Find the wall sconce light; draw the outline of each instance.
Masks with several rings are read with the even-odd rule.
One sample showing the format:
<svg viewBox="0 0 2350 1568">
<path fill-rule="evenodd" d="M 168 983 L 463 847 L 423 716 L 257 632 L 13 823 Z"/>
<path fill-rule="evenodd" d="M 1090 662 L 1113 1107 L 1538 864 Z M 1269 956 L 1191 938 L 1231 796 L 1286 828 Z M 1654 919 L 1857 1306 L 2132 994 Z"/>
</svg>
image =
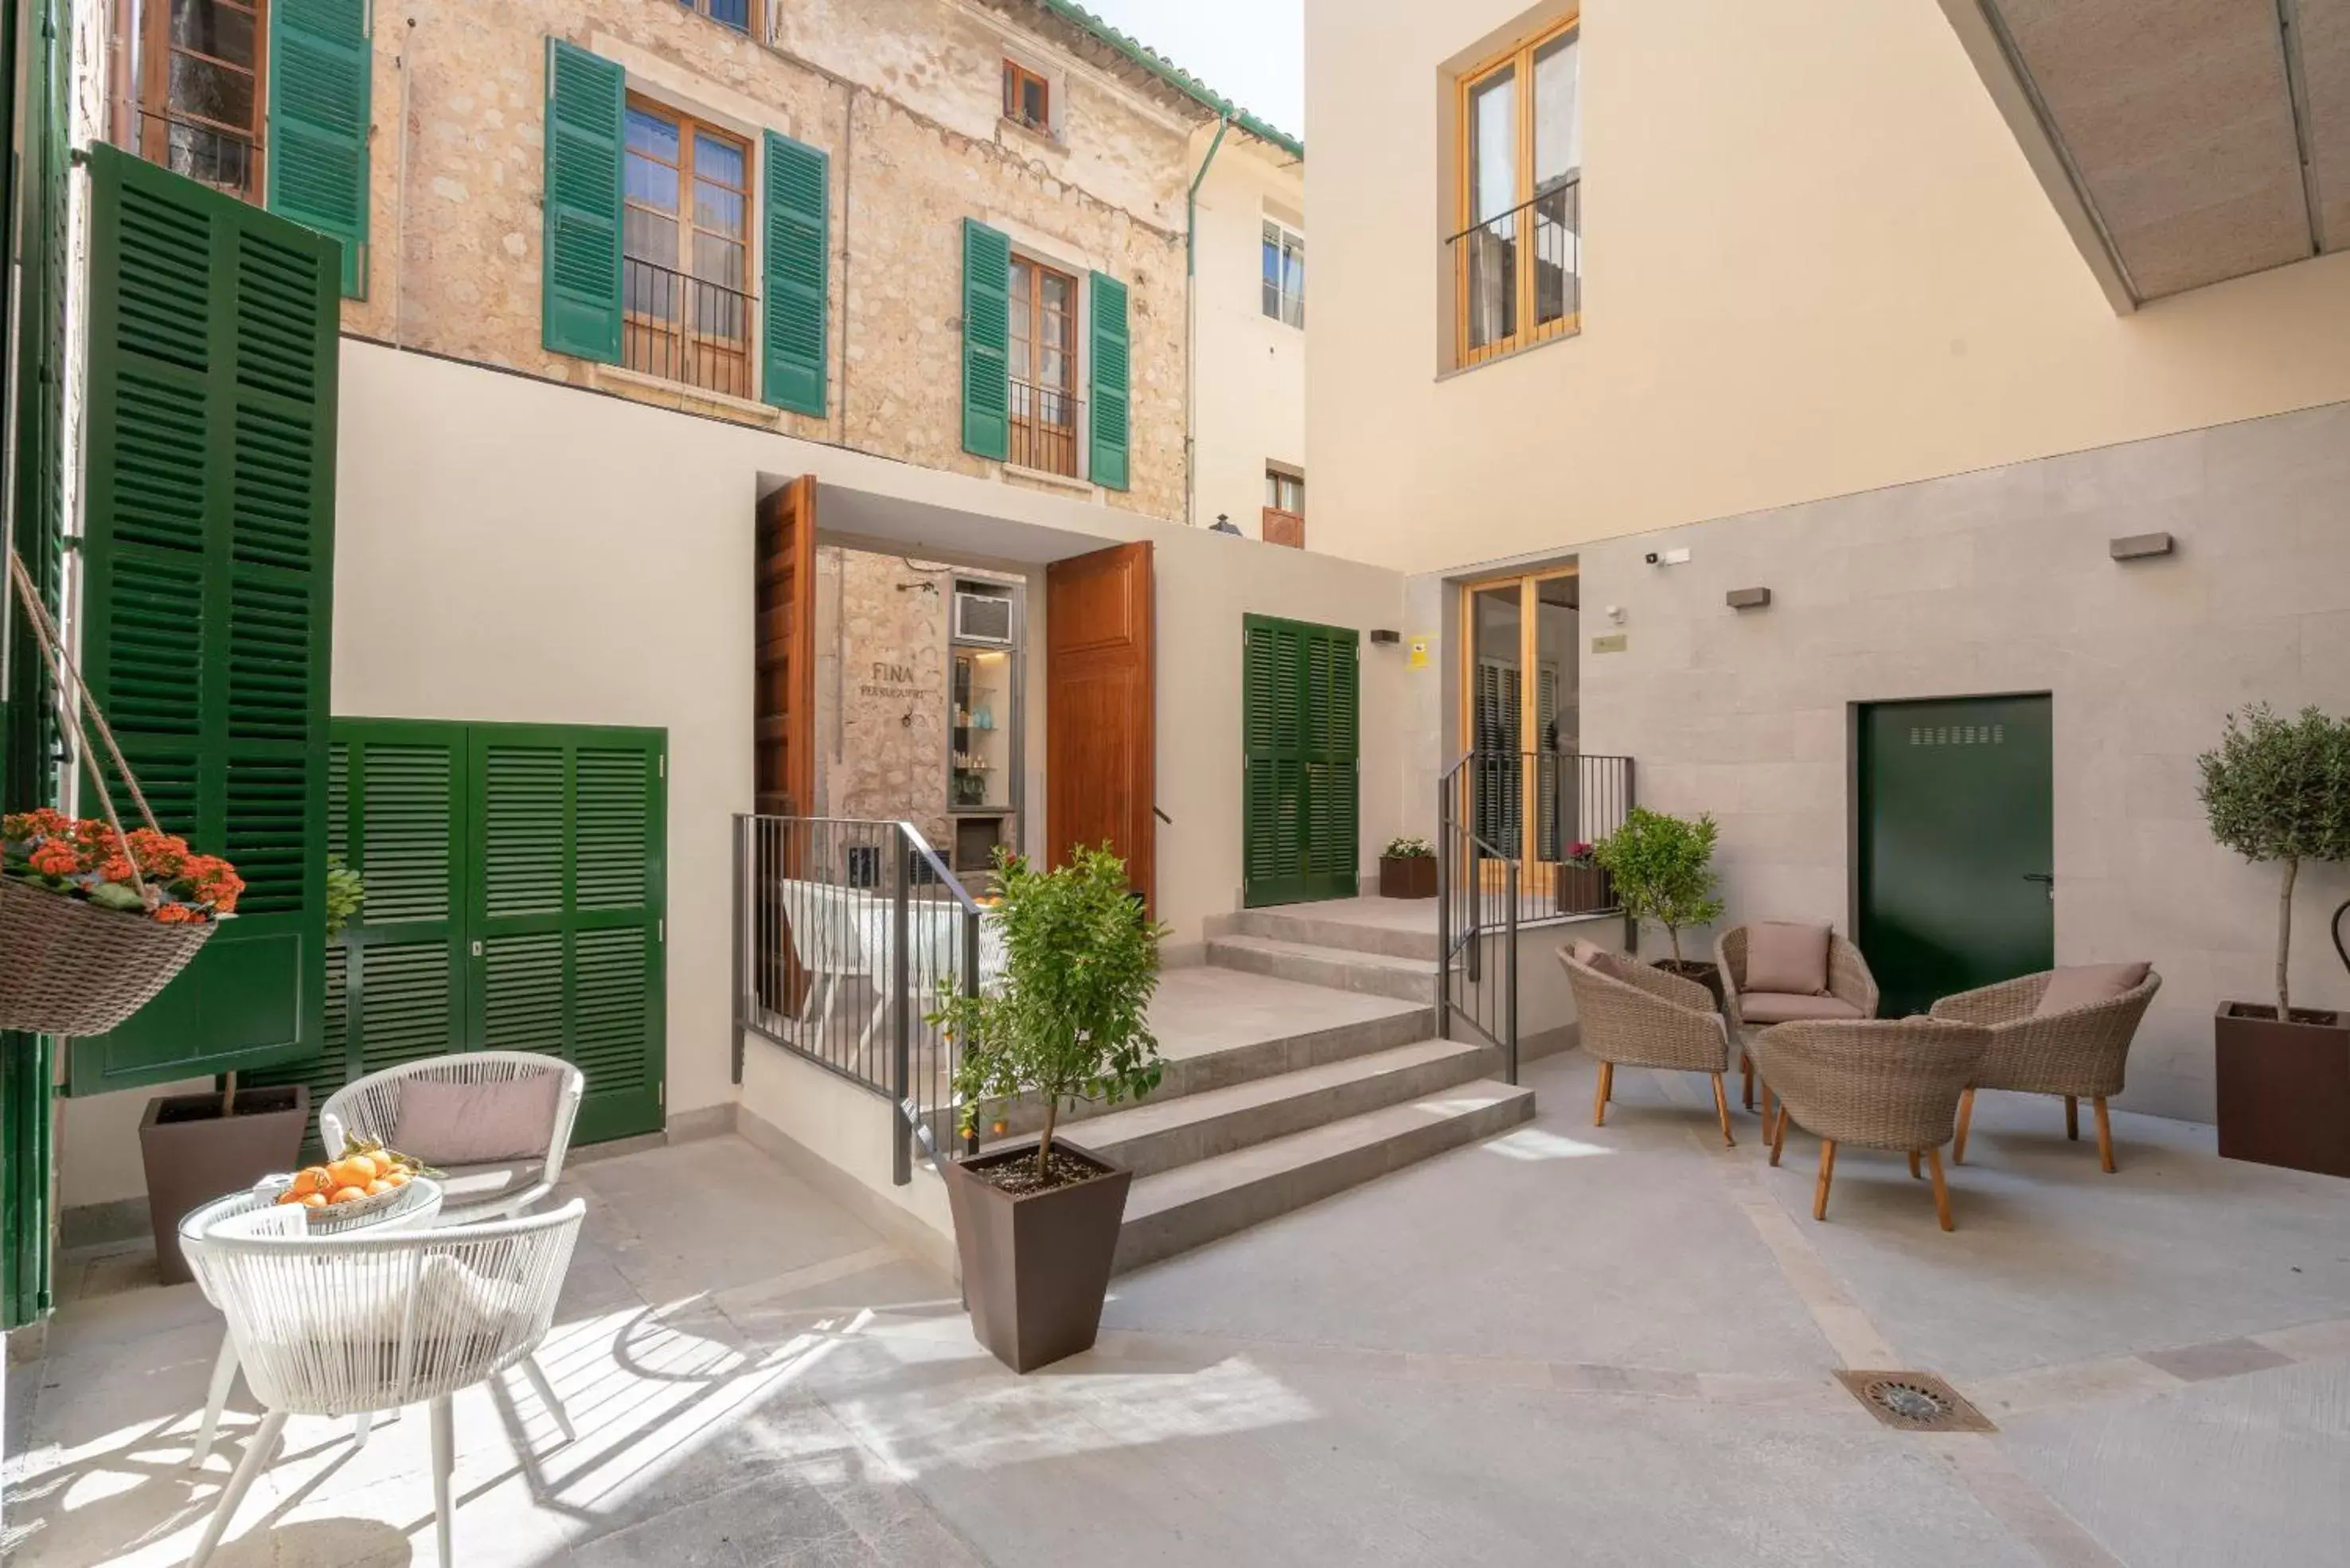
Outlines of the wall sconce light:
<svg viewBox="0 0 2350 1568">
<path fill-rule="evenodd" d="M 1734 610 L 1743 610 L 1768 607 L 1772 601 L 1772 591 L 1763 586 L 1729 590 L 1725 597 L 1726 605 Z"/>
<path fill-rule="evenodd" d="M 2174 553 L 2176 546 L 2174 536 L 2167 531 L 2111 538 L 2109 542 L 2109 553 L 2112 559 L 2120 562 L 2164 556 Z"/>
</svg>

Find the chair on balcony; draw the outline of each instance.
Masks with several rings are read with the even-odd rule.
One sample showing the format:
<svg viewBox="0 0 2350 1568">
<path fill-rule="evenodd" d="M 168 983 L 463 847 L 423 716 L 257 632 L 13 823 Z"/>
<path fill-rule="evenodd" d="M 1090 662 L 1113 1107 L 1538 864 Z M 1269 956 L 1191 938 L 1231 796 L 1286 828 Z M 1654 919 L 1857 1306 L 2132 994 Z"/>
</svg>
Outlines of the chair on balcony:
<svg viewBox="0 0 2350 1568">
<path fill-rule="evenodd" d="M 1939 1150 L 1954 1137 L 1959 1100 L 1990 1046 L 1990 1032 L 1981 1026 L 1913 1016 L 1903 1020 L 1792 1020 L 1756 1035 L 1751 1047 L 1760 1070 L 1779 1098 L 1771 1130 L 1771 1165 L 1778 1165 L 1789 1120 L 1823 1139 L 1813 1215 L 1824 1221 L 1838 1149 L 1845 1145 L 1906 1152 L 1912 1178 L 1918 1176 L 1921 1157 L 1929 1166 L 1938 1220 L 1945 1231 L 1955 1228 Z"/>
<path fill-rule="evenodd" d="M 1715 956 L 1721 977 L 1723 1010 L 1731 1039 L 1739 1044 L 1744 1108 L 1754 1109 L 1756 1080 L 1750 1033 L 1795 1020 L 1873 1019 L 1879 1002 L 1879 991 L 1858 948 L 1823 923 L 1757 922 L 1728 929 L 1716 939 Z M 1770 1092 L 1765 1074 L 1763 1111 L 1766 1128 L 1770 1120 Z"/>
<path fill-rule="evenodd" d="M 1713 1011 L 1711 995 L 1700 984 L 1580 940 L 1557 950 L 1575 997 L 1581 1048 L 1599 1063 L 1594 1106 L 1594 1126 L 1602 1125 L 1612 1091 L 1613 1069 L 1618 1064 L 1707 1074 L 1711 1078 L 1717 1115 L 1725 1146 L 1734 1146 L 1723 1082 L 1729 1061 L 1728 1039 L 1721 1016 Z"/>
<path fill-rule="evenodd" d="M 1960 1102 L 1953 1159 L 1963 1164 L 1975 1093 L 1978 1087 L 2064 1096 L 2068 1138 L 2079 1138 L 2078 1103 L 2083 1096 L 2092 1099 L 2102 1169 L 2116 1171 L 2106 1098 L 2123 1091 L 2126 1060 L 2137 1026 L 2162 981 L 2147 962 L 2072 967 L 2039 973 L 1944 998 L 1932 1006 L 1931 1016 L 1989 1027 L 1991 1044 Z"/>
<path fill-rule="evenodd" d="M 274 1451 L 289 1415 L 363 1415 L 428 1403 L 439 1563 L 452 1563 L 452 1395 L 521 1365 L 546 1393 L 531 1358 L 547 1334 L 585 1213 L 577 1199 L 556 1211 L 517 1219 L 390 1235 L 307 1236 L 298 1210 L 258 1211 L 211 1228 L 186 1249 L 192 1272 L 226 1317 L 236 1355 L 265 1409 L 189 1563 L 200 1568 L 209 1560 L 244 1496 Z"/>
<path fill-rule="evenodd" d="M 579 1069 L 557 1058 L 532 1053 L 491 1050 L 447 1054 L 404 1063 L 354 1081 L 328 1098 L 318 1114 L 319 1137 L 328 1159 L 338 1158 L 354 1139 L 372 1139 L 443 1170 L 442 1223 L 454 1224 L 515 1215 L 550 1193 L 560 1178 L 586 1084 Z"/>
</svg>

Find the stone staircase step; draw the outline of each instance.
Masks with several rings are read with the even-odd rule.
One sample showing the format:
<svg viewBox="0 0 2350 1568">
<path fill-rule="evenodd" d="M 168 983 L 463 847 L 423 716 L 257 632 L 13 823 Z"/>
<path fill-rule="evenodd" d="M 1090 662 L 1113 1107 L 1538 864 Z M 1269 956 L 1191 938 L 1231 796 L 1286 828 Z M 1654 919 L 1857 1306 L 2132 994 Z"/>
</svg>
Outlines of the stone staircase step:
<svg viewBox="0 0 2350 1568">
<path fill-rule="evenodd" d="M 1069 1140 L 1146 1177 L 1399 1102 L 1421 1098 L 1500 1070 L 1498 1054 L 1487 1046 L 1440 1040 L 1423 1041 L 1210 1090 L 1169 1097 L 1164 1088 L 1143 1102 L 1064 1126 Z"/>
<path fill-rule="evenodd" d="M 1327 913 L 1321 905 L 1306 904 L 1242 911 L 1220 918 L 1221 929 L 1211 929 L 1208 935 L 1242 935 L 1361 953 L 1434 961 L 1438 954 L 1438 938 L 1433 927 L 1421 930 L 1409 925 L 1343 918 Z"/>
<path fill-rule="evenodd" d="M 1455 1085 L 1435 1094 L 1355 1115 L 1137 1179 L 1130 1189 L 1115 1264 L 1119 1272 L 1163 1259 L 1306 1205 L 1450 1148 L 1492 1136 L 1529 1118 L 1534 1113 L 1534 1090 L 1486 1079 Z"/>
<path fill-rule="evenodd" d="M 1339 990 L 1359 992 L 1434 1004 L 1438 966 L 1433 959 L 1367 952 L 1242 934 L 1211 937 L 1206 943 L 1209 964 Z"/>
</svg>

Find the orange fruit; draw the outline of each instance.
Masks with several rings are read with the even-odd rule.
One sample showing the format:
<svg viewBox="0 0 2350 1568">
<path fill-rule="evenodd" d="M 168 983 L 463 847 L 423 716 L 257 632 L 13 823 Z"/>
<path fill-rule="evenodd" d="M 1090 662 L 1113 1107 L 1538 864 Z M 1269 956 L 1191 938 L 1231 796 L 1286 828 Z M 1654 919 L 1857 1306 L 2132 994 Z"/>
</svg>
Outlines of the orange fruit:
<svg viewBox="0 0 2350 1568">
<path fill-rule="evenodd" d="M 372 1197 L 397 1190 L 393 1184 L 384 1179 L 377 1178 L 366 1185 L 365 1191 L 367 1195 Z"/>
<path fill-rule="evenodd" d="M 368 1195 L 363 1187 L 356 1185 L 345 1185 L 335 1190 L 328 1199 L 328 1204 L 336 1205 L 360 1200 Z"/>
<path fill-rule="evenodd" d="M 326 1167 L 313 1166 L 297 1172 L 288 1191 L 295 1197 L 330 1190 L 332 1186 Z"/>
<path fill-rule="evenodd" d="M 329 1200 L 324 1193 L 314 1191 L 301 1196 L 297 1200 L 305 1208 L 324 1208 Z"/>
<path fill-rule="evenodd" d="M 364 1188 L 367 1183 L 374 1179 L 377 1174 L 372 1159 L 363 1156 L 352 1156 L 335 1161 L 326 1168 L 333 1189 L 338 1189 L 348 1187 Z"/>
<path fill-rule="evenodd" d="M 406 1186 L 412 1178 L 410 1172 L 404 1169 L 395 1168 L 379 1179 L 396 1189 Z"/>
<path fill-rule="evenodd" d="M 279 1196 L 275 1201 L 276 1205 L 285 1205 L 300 1201 L 303 1195 L 290 1189 Z"/>
</svg>

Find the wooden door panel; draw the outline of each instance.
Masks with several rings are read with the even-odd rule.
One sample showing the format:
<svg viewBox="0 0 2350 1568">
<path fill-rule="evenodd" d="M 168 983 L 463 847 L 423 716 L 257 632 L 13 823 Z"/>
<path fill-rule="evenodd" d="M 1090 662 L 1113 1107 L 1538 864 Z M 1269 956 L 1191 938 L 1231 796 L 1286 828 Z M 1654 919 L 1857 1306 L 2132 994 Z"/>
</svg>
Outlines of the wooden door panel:
<svg viewBox="0 0 2350 1568">
<path fill-rule="evenodd" d="M 1047 572 L 1046 844 L 1050 864 L 1065 864 L 1075 846 L 1108 844 L 1127 861 L 1130 885 L 1150 904 L 1155 895 L 1155 711 L 1152 550 L 1147 540 L 1053 563 Z"/>
<path fill-rule="evenodd" d="M 804 475 L 762 500 L 757 518 L 756 559 L 754 810 L 763 815 L 815 815 L 815 597 L 816 481 Z"/>
</svg>

